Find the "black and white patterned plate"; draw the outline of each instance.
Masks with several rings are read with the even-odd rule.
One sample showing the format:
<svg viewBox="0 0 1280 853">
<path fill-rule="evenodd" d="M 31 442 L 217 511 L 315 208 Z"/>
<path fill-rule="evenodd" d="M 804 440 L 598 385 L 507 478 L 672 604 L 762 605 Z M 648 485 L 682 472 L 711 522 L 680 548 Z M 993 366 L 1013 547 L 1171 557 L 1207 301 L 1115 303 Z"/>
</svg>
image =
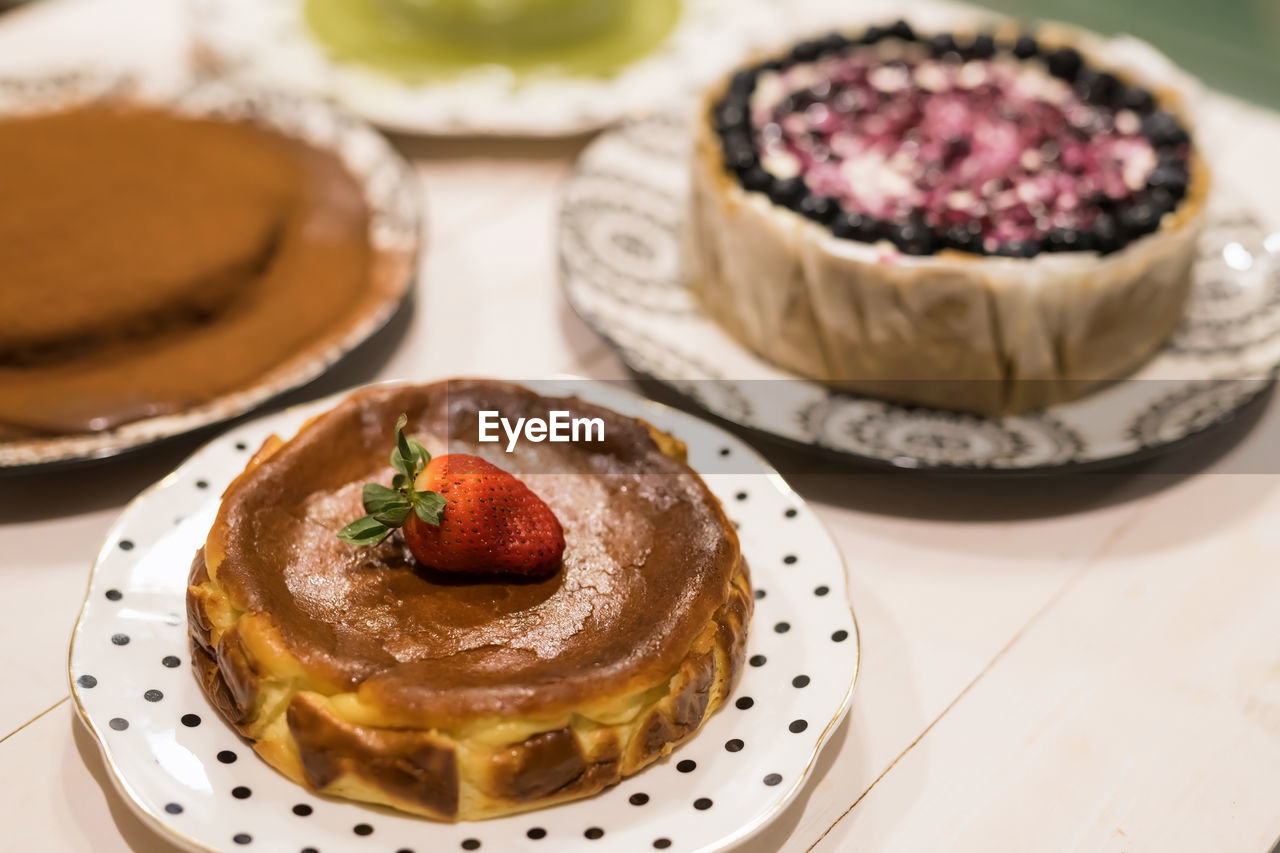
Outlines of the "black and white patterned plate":
<svg viewBox="0 0 1280 853">
<path fill-rule="evenodd" d="M 242 415 L 279 395 L 317 378 L 347 353 L 379 331 L 393 315 L 411 286 L 421 248 L 423 208 L 416 180 L 408 164 L 385 139 L 362 120 L 317 100 L 210 79 L 175 90 L 147 85 L 130 77 L 72 73 L 57 75 L 0 78 L 0 117 L 41 113 L 99 101 L 121 99 L 149 103 L 185 115 L 257 124 L 335 153 L 360 184 L 370 213 L 369 238 L 374 249 L 387 259 L 388 282 L 381 286 L 381 296 L 349 321 L 346 331 L 337 339 L 323 342 L 286 360 L 249 386 L 180 412 L 154 416 L 95 433 L 0 442 L 0 470 L 106 457 Z"/>
<path fill-rule="evenodd" d="M 184 602 L 188 565 L 211 525 L 221 492 L 270 433 L 290 436 L 306 418 L 334 404 L 337 397 L 244 423 L 212 442 L 131 504 L 111 530 L 100 552 L 72 643 L 69 663 L 73 697 L 82 718 L 99 743 L 111 775 L 127 801 L 151 827 L 191 850 L 337 851 L 350 849 L 439 853 L 457 850 L 528 851 L 719 851 L 763 829 L 801 789 L 821 747 L 847 710 L 859 663 L 859 646 L 840 552 L 818 519 L 769 466 L 743 442 L 702 420 L 607 386 L 575 380 L 525 383 L 544 393 L 575 394 L 651 422 L 687 442 L 691 462 L 737 522 L 757 597 L 748 643 L 749 663 L 729 703 L 712 717 L 697 736 L 661 761 L 592 799 L 478 823 L 443 824 L 315 795 L 290 782 L 262 762 L 211 707 L 190 670 Z"/>
<path fill-rule="evenodd" d="M 1163 349 L 1134 375 L 1076 400 L 1034 414 L 989 418 L 892 404 L 836 391 L 766 363 L 722 330 L 704 311 L 681 277 L 681 246 L 689 168 L 689 124 L 684 116 L 664 115 L 631 122 L 602 135 L 584 151 L 566 190 L 559 225 L 559 258 L 565 294 L 579 315 L 618 350 L 629 366 L 676 389 L 721 418 L 792 441 L 876 463 L 914 469 L 1004 472 L 1052 470 L 1114 463 L 1162 449 L 1227 419 L 1269 385 L 1280 361 L 1280 233 L 1270 233 L 1237 205 L 1215 199 L 1196 263 L 1193 290 L 1185 320 Z"/>
</svg>

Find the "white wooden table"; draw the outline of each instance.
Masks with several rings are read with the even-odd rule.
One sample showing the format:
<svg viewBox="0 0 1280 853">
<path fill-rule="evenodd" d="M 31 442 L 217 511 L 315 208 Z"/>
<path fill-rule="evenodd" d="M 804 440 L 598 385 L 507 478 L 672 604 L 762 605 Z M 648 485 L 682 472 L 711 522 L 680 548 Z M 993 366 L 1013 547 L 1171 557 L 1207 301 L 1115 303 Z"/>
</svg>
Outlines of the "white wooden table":
<svg viewBox="0 0 1280 853">
<path fill-rule="evenodd" d="M 1137 470 L 1056 480 L 945 480 L 868 473 L 810 474 L 794 480 L 835 534 L 847 558 L 865 652 L 851 715 L 821 757 L 817 775 L 794 805 L 746 850 L 1265 851 L 1280 833 L 1280 483 L 1275 440 L 1280 434 L 1280 404 L 1269 402 L 1208 446 Z M 535 143 L 401 141 L 429 193 L 430 243 L 414 303 L 378 338 L 293 402 L 373 379 L 464 374 L 527 378 L 562 372 L 627 380 L 623 365 L 570 311 L 558 293 L 552 234 L 558 187 L 583 141 Z M 0 482 L 0 848 L 27 851 L 173 849 L 140 824 L 111 786 L 94 744 L 74 719 L 67 695 L 66 647 L 99 539 L 125 502 L 195 449 L 198 439 L 180 441 L 96 467 Z M 162 0 L 48 0 L 0 18 L 0 74 L 73 64 L 171 68 L 183 62 L 185 45 L 180 5 Z M 1233 156 L 1253 157 L 1276 177 L 1280 120 L 1254 116 L 1267 133 L 1227 133 Z M 1260 200 L 1280 215 L 1279 192 Z"/>
</svg>

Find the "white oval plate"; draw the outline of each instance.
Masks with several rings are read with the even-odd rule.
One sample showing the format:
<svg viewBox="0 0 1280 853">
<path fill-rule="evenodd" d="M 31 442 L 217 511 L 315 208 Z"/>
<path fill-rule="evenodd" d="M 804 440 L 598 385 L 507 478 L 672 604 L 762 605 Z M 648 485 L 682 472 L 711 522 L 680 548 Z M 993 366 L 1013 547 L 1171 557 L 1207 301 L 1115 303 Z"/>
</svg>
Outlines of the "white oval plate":
<svg viewBox="0 0 1280 853">
<path fill-rule="evenodd" d="M 483 66 L 448 80 L 412 84 L 385 73 L 329 60 L 303 20 L 301 0 L 196 0 L 192 17 L 194 38 L 212 67 L 270 85 L 327 97 L 376 124 L 400 132 L 439 135 L 559 136 L 589 132 L 626 117 L 648 112 L 657 104 L 699 89 L 765 39 L 776 36 L 777 9 L 771 0 L 685 0 L 675 29 L 652 53 L 611 76 L 598 78 L 547 74 L 521 78 L 497 66 Z"/>
<path fill-rule="evenodd" d="M 0 470 L 106 457 L 236 417 L 320 376 L 339 359 L 380 330 L 397 310 L 416 274 L 422 232 L 422 203 L 413 171 L 385 139 L 363 121 L 316 100 L 219 81 L 206 81 L 176 92 L 144 91 L 139 80 L 90 74 L 69 74 L 60 76 L 0 78 L 0 116 L 44 112 L 100 100 L 125 99 L 155 104 L 182 114 L 259 124 L 335 153 L 361 184 L 370 213 L 369 238 L 388 274 L 376 283 L 380 296 L 362 315 L 349 317 L 342 336 L 297 353 L 262 376 L 253 385 L 183 411 L 142 419 L 102 432 L 5 442 L 0 442 Z"/>
<path fill-rule="evenodd" d="M 584 151 L 566 188 L 559 226 L 560 268 L 566 295 L 579 315 L 618 350 L 629 366 L 678 390 L 718 417 L 792 441 L 866 461 L 903 468 L 1002 472 L 1061 470 L 1115 463 L 1171 446 L 1226 419 L 1266 388 L 1280 360 L 1280 234 L 1268 233 L 1237 205 L 1214 203 L 1201 245 L 1187 317 L 1162 350 L 1134 375 L 1076 400 L 1029 415 L 989 418 L 892 404 L 839 392 L 766 363 L 721 329 L 705 312 L 682 278 L 681 243 L 688 183 L 690 127 L 685 117 L 668 114 L 631 122 L 603 134 Z"/>
<path fill-rule="evenodd" d="M 126 800 L 153 828 L 192 850 L 333 851 L 351 849 L 429 853 L 458 850 L 535 851 L 717 851 L 760 831 L 800 791 L 821 747 L 847 710 L 859 664 L 859 645 L 840 552 L 818 519 L 770 466 L 742 441 L 704 421 L 614 388 L 567 379 L 526 384 L 543 393 L 575 394 L 653 423 L 688 443 L 690 460 L 738 523 L 757 598 L 748 644 L 749 663 L 730 702 L 710 719 L 698 735 L 666 758 L 591 799 L 477 823 L 444 824 L 316 795 L 290 782 L 263 763 L 208 702 L 190 671 L 185 613 L 187 571 L 216 514 L 220 494 L 270 432 L 291 436 L 306 418 L 335 404 L 339 396 L 253 420 L 216 439 L 131 504 L 110 531 L 97 560 L 71 646 L 69 665 L 73 699 Z"/>
</svg>

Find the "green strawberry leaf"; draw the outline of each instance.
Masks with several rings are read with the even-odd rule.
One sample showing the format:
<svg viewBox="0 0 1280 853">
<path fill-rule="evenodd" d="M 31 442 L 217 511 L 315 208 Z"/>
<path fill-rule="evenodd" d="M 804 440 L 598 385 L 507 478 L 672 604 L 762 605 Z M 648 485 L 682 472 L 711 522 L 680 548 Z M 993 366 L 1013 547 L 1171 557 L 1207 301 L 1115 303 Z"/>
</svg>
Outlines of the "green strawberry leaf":
<svg viewBox="0 0 1280 853">
<path fill-rule="evenodd" d="M 420 520 L 426 523 L 438 526 L 441 521 L 442 514 L 446 504 L 446 498 L 438 492 L 432 491 L 414 492 L 410 498 L 415 513 Z"/>
<path fill-rule="evenodd" d="M 378 544 L 387 538 L 393 529 L 371 517 L 366 516 L 352 522 L 343 528 L 337 535 L 341 541 L 363 546 Z"/>
<path fill-rule="evenodd" d="M 406 496 L 396 489 L 387 487 L 377 483 L 368 483 L 363 487 L 362 498 L 365 511 L 370 515 L 375 515 L 391 505 L 407 502 Z"/>
<path fill-rule="evenodd" d="M 439 526 L 446 499 L 434 491 L 417 492 L 414 487 L 416 478 L 426 467 L 432 457 L 419 440 L 406 436 L 404 432 L 408 417 L 403 413 L 396 421 L 396 445 L 390 455 L 390 463 L 396 472 L 389 487 L 376 483 L 368 483 L 362 489 L 362 501 L 367 515 L 347 525 L 337 536 L 343 541 L 359 545 L 376 544 L 384 540 L 394 529 L 403 526 L 411 511 L 424 522 Z"/>
</svg>

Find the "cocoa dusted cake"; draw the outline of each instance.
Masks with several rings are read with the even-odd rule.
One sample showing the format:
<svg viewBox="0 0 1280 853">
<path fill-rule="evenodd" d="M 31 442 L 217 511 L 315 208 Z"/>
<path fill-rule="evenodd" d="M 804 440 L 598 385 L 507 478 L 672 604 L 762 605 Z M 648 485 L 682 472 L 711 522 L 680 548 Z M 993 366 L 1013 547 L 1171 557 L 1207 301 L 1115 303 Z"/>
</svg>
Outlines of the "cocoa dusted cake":
<svg viewBox="0 0 1280 853">
<path fill-rule="evenodd" d="M 835 33 L 739 70 L 711 92 L 698 122 L 689 243 L 691 278 L 713 316 L 751 349 L 784 368 L 849 389 L 908 402 L 993 414 L 1022 411 L 1069 398 L 1134 369 L 1163 341 L 1181 318 L 1208 184 L 1181 93 L 1160 75 L 1108 65 L 1103 50 L 1066 28 L 923 34 L 902 21 L 856 34 Z"/>
<path fill-rule="evenodd" d="M 285 441 L 272 437 L 227 490 L 205 546 L 195 557 L 187 599 L 195 670 L 208 697 L 273 767 L 311 789 L 446 820 L 483 818 L 587 796 L 640 769 L 689 737 L 724 702 L 742 665 L 752 596 L 736 535 L 717 500 L 683 458 L 683 444 L 641 422 L 573 398 L 547 398 L 519 386 L 482 379 L 433 384 L 380 386 L 357 392 Z M 479 410 L 497 410 L 507 417 L 546 417 L 552 409 L 603 421 L 603 441 L 522 445 L 510 454 L 476 442 Z"/>
</svg>

